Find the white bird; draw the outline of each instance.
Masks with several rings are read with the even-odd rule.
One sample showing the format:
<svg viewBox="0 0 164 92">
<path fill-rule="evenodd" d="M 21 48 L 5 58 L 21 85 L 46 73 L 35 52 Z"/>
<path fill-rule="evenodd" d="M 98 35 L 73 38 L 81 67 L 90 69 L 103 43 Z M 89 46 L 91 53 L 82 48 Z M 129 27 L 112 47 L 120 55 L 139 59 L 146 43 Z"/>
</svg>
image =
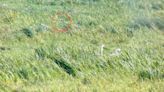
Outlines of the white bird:
<svg viewBox="0 0 164 92">
<path fill-rule="evenodd" d="M 116 50 L 109 55 L 111 56 L 119 56 L 121 53 L 121 49 L 120 48 L 116 48 L 118 49 L 114 49 Z"/>
<path fill-rule="evenodd" d="M 105 45 L 103 43 L 100 48 L 100 55 L 103 56 L 103 52 Z"/>
</svg>

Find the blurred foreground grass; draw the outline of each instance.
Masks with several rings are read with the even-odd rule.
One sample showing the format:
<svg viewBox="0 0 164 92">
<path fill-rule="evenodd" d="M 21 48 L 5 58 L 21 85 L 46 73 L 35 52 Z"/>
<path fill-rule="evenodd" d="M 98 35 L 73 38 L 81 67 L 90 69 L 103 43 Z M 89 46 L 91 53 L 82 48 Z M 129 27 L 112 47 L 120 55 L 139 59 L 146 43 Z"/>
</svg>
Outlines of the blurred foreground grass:
<svg viewBox="0 0 164 92">
<path fill-rule="evenodd" d="M 52 92 L 119 92 L 164 92 L 164 39 L 163 35 L 164 29 L 164 2 L 161 0 L 105 0 L 67 0 L 63 1 L 47 0 L 0 0 L 0 91 L 10 92 Z M 53 32 L 52 28 L 56 26 L 51 17 L 60 18 L 60 16 L 56 16 L 56 12 L 65 12 L 71 16 L 73 22 L 68 32 Z M 63 16 L 63 20 L 57 19 L 55 22 L 59 23 L 57 27 L 59 28 L 66 25 L 69 21 Z"/>
</svg>

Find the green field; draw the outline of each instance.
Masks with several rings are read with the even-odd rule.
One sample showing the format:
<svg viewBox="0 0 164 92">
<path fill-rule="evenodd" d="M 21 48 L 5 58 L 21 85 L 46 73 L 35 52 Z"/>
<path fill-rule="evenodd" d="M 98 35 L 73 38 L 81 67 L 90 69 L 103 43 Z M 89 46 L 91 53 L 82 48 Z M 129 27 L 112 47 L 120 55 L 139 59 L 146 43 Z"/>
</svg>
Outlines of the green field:
<svg viewBox="0 0 164 92">
<path fill-rule="evenodd" d="M 0 0 L 0 92 L 164 92 L 164 0 Z M 60 31 L 67 28 L 64 32 Z M 66 28 L 68 24 L 70 27 Z"/>
</svg>

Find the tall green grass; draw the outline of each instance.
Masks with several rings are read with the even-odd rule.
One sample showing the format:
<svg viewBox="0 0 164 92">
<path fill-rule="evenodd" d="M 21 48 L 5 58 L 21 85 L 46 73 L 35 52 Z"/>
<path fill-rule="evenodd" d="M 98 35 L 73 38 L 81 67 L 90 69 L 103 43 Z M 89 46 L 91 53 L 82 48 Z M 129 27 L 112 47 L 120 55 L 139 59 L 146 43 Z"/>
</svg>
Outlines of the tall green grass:
<svg viewBox="0 0 164 92">
<path fill-rule="evenodd" d="M 63 0 L 59 1 L 53 0 L 0 0 L 0 91 L 5 92 L 36 92 L 80 92 L 154 92 L 164 92 L 164 78 L 164 39 L 163 35 L 164 23 L 164 9 L 162 0 L 106 0 Z M 72 18 L 73 22 L 70 29 L 65 32 L 54 32 L 53 27 L 57 27 L 51 17 L 55 17 L 57 12 L 65 12 Z M 59 25 L 63 25 L 67 24 L 68 20 L 59 16 L 58 17 L 55 22 L 59 23 Z M 116 53 L 119 48 L 120 52 Z"/>
</svg>

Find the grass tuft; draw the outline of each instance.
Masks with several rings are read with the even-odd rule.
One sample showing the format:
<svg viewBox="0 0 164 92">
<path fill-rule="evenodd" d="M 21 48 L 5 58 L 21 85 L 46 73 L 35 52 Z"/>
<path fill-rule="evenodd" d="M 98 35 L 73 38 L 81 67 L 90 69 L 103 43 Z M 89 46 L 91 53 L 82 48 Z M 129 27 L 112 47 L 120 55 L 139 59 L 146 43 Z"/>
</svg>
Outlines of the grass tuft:
<svg viewBox="0 0 164 92">
<path fill-rule="evenodd" d="M 55 59 L 54 62 L 68 74 L 73 76 L 74 78 L 76 76 L 76 72 L 75 68 L 72 67 L 74 66 L 72 66 L 68 63 L 61 59 Z"/>
<path fill-rule="evenodd" d="M 35 35 L 34 34 L 32 30 L 28 28 L 24 28 L 21 30 L 27 37 L 31 38 Z"/>
<path fill-rule="evenodd" d="M 161 79 L 162 78 L 162 74 L 160 74 L 160 72 L 156 70 L 150 69 L 152 70 L 147 70 L 143 71 L 145 70 L 142 71 L 138 74 L 139 78 L 139 79 L 143 80 L 148 79 L 152 80 L 153 79 Z"/>
</svg>

